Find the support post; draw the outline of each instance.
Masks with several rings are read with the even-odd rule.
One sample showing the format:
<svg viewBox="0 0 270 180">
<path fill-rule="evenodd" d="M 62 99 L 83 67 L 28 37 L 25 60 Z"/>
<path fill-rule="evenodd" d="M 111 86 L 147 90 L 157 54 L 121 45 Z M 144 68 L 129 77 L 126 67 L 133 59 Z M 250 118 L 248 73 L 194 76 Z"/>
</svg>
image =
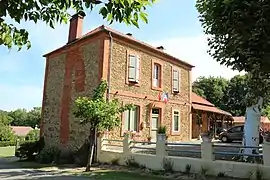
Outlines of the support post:
<svg viewBox="0 0 270 180">
<path fill-rule="evenodd" d="M 206 161 L 213 161 L 214 159 L 213 150 L 213 146 L 212 142 L 202 142 L 201 145 L 201 158 Z"/>
<path fill-rule="evenodd" d="M 103 144 L 105 143 L 104 136 L 103 135 L 99 135 L 97 138 L 97 160 L 99 163 L 99 159 L 101 155 L 101 152 L 106 149 L 105 145 Z"/>
<path fill-rule="evenodd" d="M 130 144 L 131 146 L 130 141 L 129 134 L 126 133 L 124 136 L 123 145 L 123 154 L 125 157 L 129 156 L 130 152 L 131 152 L 130 149 Z"/>
<path fill-rule="evenodd" d="M 156 156 L 163 157 L 168 155 L 166 149 L 166 142 L 165 138 L 159 138 L 158 136 L 156 144 Z"/>
<path fill-rule="evenodd" d="M 263 164 L 266 166 L 270 166 L 270 142 L 268 142 L 264 141 L 263 148 Z"/>
</svg>

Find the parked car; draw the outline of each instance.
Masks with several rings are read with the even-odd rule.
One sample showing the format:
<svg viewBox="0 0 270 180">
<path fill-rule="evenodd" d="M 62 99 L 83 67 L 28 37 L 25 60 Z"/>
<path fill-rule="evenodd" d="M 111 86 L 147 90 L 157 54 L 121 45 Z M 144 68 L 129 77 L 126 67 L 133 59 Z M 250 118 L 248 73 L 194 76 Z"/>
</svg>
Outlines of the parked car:
<svg viewBox="0 0 270 180">
<path fill-rule="evenodd" d="M 241 126 L 235 126 L 230 128 L 226 131 L 220 133 L 219 136 L 219 140 L 221 140 L 223 142 L 241 141 L 242 141 L 244 133 L 244 125 L 239 125 Z M 259 138 L 260 145 L 263 141 L 263 131 L 260 127 L 260 140 Z"/>
</svg>

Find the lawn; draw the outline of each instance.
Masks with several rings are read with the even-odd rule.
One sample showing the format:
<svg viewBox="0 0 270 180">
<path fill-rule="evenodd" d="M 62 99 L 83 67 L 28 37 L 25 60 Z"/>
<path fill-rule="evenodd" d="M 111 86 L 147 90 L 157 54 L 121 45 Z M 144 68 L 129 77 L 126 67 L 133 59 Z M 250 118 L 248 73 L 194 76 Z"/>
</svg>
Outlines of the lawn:
<svg viewBox="0 0 270 180">
<path fill-rule="evenodd" d="M 88 173 L 85 172 L 80 175 L 84 176 L 91 177 L 94 179 L 99 180 L 162 180 L 165 178 L 151 176 L 147 175 L 143 175 L 138 172 L 134 173 L 136 172 L 117 171 L 109 170 L 98 170 L 96 171 L 95 171 Z"/>
<path fill-rule="evenodd" d="M 15 146 L 10 146 L 6 147 L 0 147 L 0 157 L 10 157 L 15 155 Z"/>
</svg>

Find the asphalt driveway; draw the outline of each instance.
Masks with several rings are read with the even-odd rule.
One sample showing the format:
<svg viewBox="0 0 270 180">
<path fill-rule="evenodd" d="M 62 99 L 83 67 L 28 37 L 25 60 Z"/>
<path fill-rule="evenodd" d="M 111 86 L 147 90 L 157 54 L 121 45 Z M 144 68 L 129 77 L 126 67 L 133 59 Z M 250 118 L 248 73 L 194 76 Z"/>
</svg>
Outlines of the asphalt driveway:
<svg viewBox="0 0 270 180">
<path fill-rule="evenodd" d="M 44 169 L 26 168 L 22 168 L 17 161 L 16 163 L 17 159 L 13 157 L 11 158 L 0 158 L 0 180 L 21 180 L 26 179 L 47 180 L 75 180 L 89 180 L 89 178 L 81 176 L 69 175 L 71 174 L 67 173 L 69 169 Z"/>
</svg>

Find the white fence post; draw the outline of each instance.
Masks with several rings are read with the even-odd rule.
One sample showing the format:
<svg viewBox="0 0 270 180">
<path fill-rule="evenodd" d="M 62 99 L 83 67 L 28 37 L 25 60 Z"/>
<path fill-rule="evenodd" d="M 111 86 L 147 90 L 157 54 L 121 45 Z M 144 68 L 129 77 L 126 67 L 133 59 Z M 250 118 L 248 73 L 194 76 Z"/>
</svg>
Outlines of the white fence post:
<svg viewBox="0 0 270 180">
<path fill-rule="evenodd" d="M 167 156 L 166 145 L 167 147 L 166 142 L 165 138 L 160 138 L 158 137 L 156 144 L 156 156 L 162 157 Z"/>
<path fill-rule="evenodd" d="M 104 136 L 103 135 L 99 135 L 97 138 L 97 161 L 99 161 L 99 157 L 100 157 L 102 151 L 105 150 L 104 140 Z"/>
<path fill-rule="evenodd" d="M 124 136 L 123 145 L 123 153 L 125 157 L 129 155 L 131 151 L 130 150 L 130 141 L 129 134 L 126 133 Z"/>
<path fill-rule="evenodd" d="M 202 142 L 201 145 L 201 158 L 206 161 L 213 161 L 214 159 L 213 150 L 213 146 L 212 142 Z"/>
<path fill-rule="evenodd" d="M 267 142 L 265 140 L 262 146 L 263 146 L 263 164 L 266 166 L 270 166 L 270 142 Z"/>
</svg>

